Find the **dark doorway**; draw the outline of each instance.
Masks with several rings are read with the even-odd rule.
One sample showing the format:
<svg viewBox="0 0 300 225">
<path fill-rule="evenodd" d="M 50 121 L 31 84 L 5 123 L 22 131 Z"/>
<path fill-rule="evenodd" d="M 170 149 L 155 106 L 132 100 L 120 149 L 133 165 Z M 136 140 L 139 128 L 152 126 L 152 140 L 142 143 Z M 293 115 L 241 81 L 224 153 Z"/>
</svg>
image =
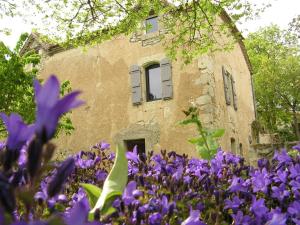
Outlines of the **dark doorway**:
<svg viewBox="0 0 300 225">
<path fill-rule="evenodd" d="M 133 148 L 137 145 L 138 154 L 141 155 L 143 153 L 145 153 L 145 139 L 136 139 L 134 140 L 125 140 L 125 145 L 127 149 L 127 151 L 133 151 Z"/>
</svg>

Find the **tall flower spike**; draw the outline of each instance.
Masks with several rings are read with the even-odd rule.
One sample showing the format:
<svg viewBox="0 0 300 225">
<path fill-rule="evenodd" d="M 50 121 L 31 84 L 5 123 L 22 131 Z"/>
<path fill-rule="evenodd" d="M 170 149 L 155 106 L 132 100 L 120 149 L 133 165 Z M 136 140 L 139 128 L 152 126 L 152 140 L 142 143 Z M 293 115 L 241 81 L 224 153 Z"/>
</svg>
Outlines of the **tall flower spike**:
<svg viewBox="0 0 300 225">
<path fill-rule="evenodd" d="M 61 99 L 59 98 L 60 90 L 60 85 L 58 79 L 53 75 L 48 79 L 42 87 L 38 80 L 34 80 L 35 98 L 37 106 L 36 117 L 36 128 L 35 130 L 38 137 L 41 138 L 44 143 L 51 139 L 54 135 L 57 127 L 59 118 L 66 113 L 72 109 L 77 107 L 83 104 L 83 101 L 77 100 L 76 97 L 81 93 L 78 91 L 72 92 L 65 96 Z"/>
<path fill-rule="evenodd" d="M 59 193 L 61 190 L 63 185 L 68 177 L 73 171 L 75 168 L 75 163 L 74 159 L 70 157 L 63 162 L 62 163 L 59 168 L 58 168 L 56 173 L 50 182 L 47 189 L 47 193 L 49 197 L 52 197 Z"/>
<path fill-rule="evenodd" d="M 13 150 L 20 150 L 22 146 L 26 143 L 27 140 L 31 138 L 34 132 L 34 126 L 32 125 L 26 125 L 18 114 L 13 113 L 9 116 L 8 117 L 5 113 L 1 113 L 0 115 L 6 128 L 8 132 L 8 137 L 6 145 L 8 149 Z"/>
<path fill-rule="evenodd" d="M 5 170 L 9 170 L 14 162 L 19 158 L 21 148 L 22 148 L 29 139 L 33 136 L 34 130 L 34 125 L 26 125 L 18 114 L 13 113 L 9 116 L 3 113 L 0 114 L 0 115 L 8 132 L 8 136 L 6 144 L 7 151 L 5 152 L 4 159 L 4 168 Z"/>
</svg>

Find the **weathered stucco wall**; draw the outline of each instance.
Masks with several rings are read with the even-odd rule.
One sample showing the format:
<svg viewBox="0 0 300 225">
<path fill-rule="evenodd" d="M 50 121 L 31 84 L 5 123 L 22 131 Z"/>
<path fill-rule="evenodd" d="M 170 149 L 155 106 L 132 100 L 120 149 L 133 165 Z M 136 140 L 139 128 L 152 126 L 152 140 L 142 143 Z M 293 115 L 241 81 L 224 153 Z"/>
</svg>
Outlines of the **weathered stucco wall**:
<svg viewBox="0 0 300 225">
<path fill-rule="evenodd" d="M 214 60 L 215 64 L 219 66 L 214 67 L 216 83 L 216 100 L 215 104 L 217 105 L 217 118 L 221 118 L 218 121 L 217 126 L 225 128 L 226 132 L 222 139 L 222 145 L 225 150 L 231 149 L 231 144 L 230 140 L 231 138 L 235 139 L 236 149 L 236 153 L 243 154 L 247 159 L 250 146 L 251 138 L 251 124 L 255 118 L 255 112 L 251 82 L 251 75 L 242 53 L 240 46 L 236 44 L 231 52 L 221 52 L 215 55 Z M 234 109 L 233 105 L 226 105 L 224 94 L 224 88 L 221 64 L 228 70 L 235 80 L 235 87 L 237 94 L 237 110 Z"/>
<path fill-rule="evenodd" d="M 231 53 L 219 53 L 211 57 L 206 56 L 194 61 L 187 66 L 182 68 L 182 63 L 178 61 L 172 62 L 173 99 L 148 102 L 144 100 L 141 105 L 133 106 L 131 99 L 131 89 L 129 71 L 130 65 L 137 64 L 143 67 L 151 62 L 157 62 L 166 57 L 161 43 L 142 47 L 141 42 L 131 43 L 127 37 L 119 37 L 83 52 L 82 49 L 72 49 L 51 56 L 44 61 L 40 75 L 43 79 L 52 74 L 56 74 L 61 81 L 69 80 L 73 89 L 78 89 L 82 91 L 82 98 L 86 101 L 85 105 L 72 113 L 72 121 L 76 129 L 71 136 L 62 136 L 56 141 L 59 149 L 65 152 L 73 152 L 88 148 L 102 139 L 112 143 L 127 139 L 146 138 L 146 148 L 174 150 L 180 153 L 186 153 L 195 156 L 196 154 L 192 145 L 187 142 L 188 138 L 197 135 L 194 127 L 181 127 L 176 123 L 184 118 L 182 110 L 187 108 L 191 102 L 195 102 L 201 109 L 202 119 L 206 126 L 212 126 L 226 128 L 226 133 L 221 142 L 222 147 L 229 150 L 230 138 L 234 137 L 238 144 L 242 143 L 245 150 L 249 147 L 248 137 L 250 133 L 250 124 L 254 118 L 254 111 L 249 70 L 238 43 Z M 222 73 L 222 65 L 226 66 L 235 77 L 238 96 L 238 110 L 234 111 L 233 106 L 226 106 L 225 102 Z M 143 93 L 145 93 L 145 79 L 143 71 L 142 81 Z"/>
</svg>

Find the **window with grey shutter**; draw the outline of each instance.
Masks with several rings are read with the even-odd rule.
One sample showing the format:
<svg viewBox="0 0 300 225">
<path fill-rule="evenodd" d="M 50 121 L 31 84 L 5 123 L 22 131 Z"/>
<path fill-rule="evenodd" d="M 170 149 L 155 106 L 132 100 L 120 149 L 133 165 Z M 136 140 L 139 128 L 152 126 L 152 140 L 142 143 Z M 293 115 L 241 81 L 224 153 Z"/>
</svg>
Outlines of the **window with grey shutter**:
<svg viewBox="0 0 300 225">
<path fill-rule="evenodd" d="M 162 86 L 162 98 L 165 99 L 171 99 L 173 96 L 172 76 L 172 71 L 171 62 L 169 59 L 165 58 L 166 59 L 162 59 L 160 63 L 161 70 Z"/>
<path fill-rule="evenodd" d="M 224 86 L 224 92 L 225 96 L 226 104 L 229 105 L 231 104 L 230 89 L 230 80 L 228 79 L 229 77 L 227 72 L 224 67 L 222 67 L 222 71 Z"/>
<path fill-rule="evenodd" d="M 237 95 L 235 87 L 235 82 L 232 75 L 230 77 L 232 89 L 232 93 L 233 105 L 234 109 L 237 110 Z"/>
<path fill-rule="evenodd" d="M 147 101 L 153 101 L 162 99 L 162 82 L 161 73 L 160 64 L 152 64 L 145 68 L 146 82 L 146 97 Z"/>
<path fill-rule="evenodd" d="M 130 68 L 131 83 L 132 93 L 132 103 L 135 105 L 141 104 L 142 100 L 141 80 L 141 71 L 139 66 L 137 65 L 132 65 Z"/>
</svg>

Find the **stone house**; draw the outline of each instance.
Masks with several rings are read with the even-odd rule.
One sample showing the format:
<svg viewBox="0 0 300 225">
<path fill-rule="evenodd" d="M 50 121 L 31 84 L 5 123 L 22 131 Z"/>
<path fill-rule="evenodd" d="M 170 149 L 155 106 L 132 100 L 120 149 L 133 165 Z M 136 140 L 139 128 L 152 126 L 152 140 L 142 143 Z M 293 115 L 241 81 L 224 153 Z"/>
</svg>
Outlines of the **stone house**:
<svg viewBox="0 0 300 225">
<path fill-rule="evenodd" d="M 192 61 L 189 65 L 182 67 L 182 61 L 172 61 L 167 57 L 158 35 L 161 31 L 156 17 L 152 17 L 146 22 L 152 24 L 151 29 L 144 33 L 134 34 L 127 36 L 119 36 L 84 51 L 79 48 L 64 50 L 58 46 L 45 44 L 39 40 L 38 35 L 34 34 L 30 35 L 23 47 L 21 54 L 31 49 L 38 51 L 43 57 L 40 73 L 40 78 L 45 78 L 51 74 L 56 74 L 61 81 L 70 80 L 73 90 L 79 89 L 83 92 L 81 98 L 85 100 L 86 104 L 73 112 L 71 118 L 76 130 L 69 136 L 62 135 L 56 141 L 59 149 L 66 152 L 87 149 L 93 144 L 103 140 L 113 143 L 124 143 L 129 148 L 137 144 L 141 151 L 167 149 L 195 156 L 194 146 L 187 142 L 188 138 L 194 137 L 197 133 L 194 127 L 183 127 L 178 125 L 178 121 L 185 119 L 182 110 L 186 109 L 192 102 L 200 108 L 200 117 L 204 125 L 209 128 L 222 128 L 226 130 L 225 135 L 219 140 L 222 148 L 248 157 L 251 141 L 251 124 L 255 117 L 255 110 L 250 63 L 242 40 L 237 41 L 231 51 L 216 53 L 202 56 Z M 225 14 L 223 20 L 228 19 Z"/>
</svg>

